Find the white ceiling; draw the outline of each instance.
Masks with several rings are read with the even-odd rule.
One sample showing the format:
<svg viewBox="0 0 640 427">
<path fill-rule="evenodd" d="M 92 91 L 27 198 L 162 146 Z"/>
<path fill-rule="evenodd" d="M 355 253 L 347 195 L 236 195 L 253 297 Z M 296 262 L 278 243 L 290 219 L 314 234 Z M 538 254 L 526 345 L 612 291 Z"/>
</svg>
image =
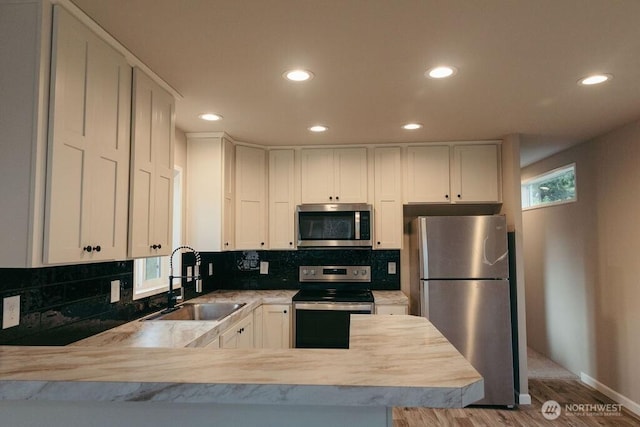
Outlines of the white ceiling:
<svg viewBox="0 0 640 427">
<path fill-rule="evenodd" d="M 498 139 L 510 133 L 523 134 L 523 165 L 569 146 L 589 139 L 640 117 L 640 0 L 176 0 L 72 0 L 183 96 L 177 102 L 177 126 L 185 132 L 224 131 L 239 141 L 269 145 L 301 145 L 475 140 Z M 452 64 L 460 70 L 454 77 L 443 81 L 424 78 L 425 69 L 441 64 Z M 296 66 L 314 71 L 315 79 L 305 83 L 291 83 L 282 78 L 283 71 Z M 613 80 L 597 87 L 581 87 L 575 83 L 581 76 L 596 72 L 613 73 Z M 212 123 L 200 121 L 197 114 L 210 111 L 224 115 L 223 121 Z M 323 134 L 311 134 L 306 128 L 319 122 L 331 128 Z M 425 124 L 423 129 L 410 132 L 399 127 L 410 120 Z"/>
</svg>

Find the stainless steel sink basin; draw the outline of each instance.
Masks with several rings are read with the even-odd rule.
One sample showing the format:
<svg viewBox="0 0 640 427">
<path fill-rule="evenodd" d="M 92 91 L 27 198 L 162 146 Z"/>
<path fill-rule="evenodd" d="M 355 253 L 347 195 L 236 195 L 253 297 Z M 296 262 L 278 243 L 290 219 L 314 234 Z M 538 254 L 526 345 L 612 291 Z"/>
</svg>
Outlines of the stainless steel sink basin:
<svg viewBox="0 0 640 427">
<path fill-rule="evenodd" d="M 245 305 L 247 303 L 185 303 L 175 308 L 175 310 L 167 313 L 162 312 L 144 319 L 145 320 L 191 320 L 212 321 L 219 320 L 231 314 Z"/>
</svg>

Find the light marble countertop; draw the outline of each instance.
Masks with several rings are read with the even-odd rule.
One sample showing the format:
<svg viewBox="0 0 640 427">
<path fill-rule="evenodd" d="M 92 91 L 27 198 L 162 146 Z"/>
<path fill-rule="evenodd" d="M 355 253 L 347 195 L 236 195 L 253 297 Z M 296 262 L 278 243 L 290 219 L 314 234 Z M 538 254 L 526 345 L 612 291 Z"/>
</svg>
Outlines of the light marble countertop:
<svg viewBox="0 0 640 427">
<path fill-rule="evenodd" d="M 167 402 L 361 406 L 405 406 L 462 407 L 483 398 L 483 380 L 479 374 L 427 319 L 413 316 L 352 315 L 350 348 L 344 350 L 322 349 L 262 349 L 242 350 L 199 348 L 154 348 L 159 342 L 167 347 L 195 346 L 215 339 L 219 332 L 263 303 L 289 303 L 294 291 L 269 291 L 251 294 L 244 291 L 240 294 L 247 306 L 223 322 L 133 322 L 65 347 L 0 347 L 0 400 L 100 401 L 150 401 Z M 206 295 L 190 301 L 230 300 L 237 302 L 238 293 L 222 292 Z"/>
</svg>

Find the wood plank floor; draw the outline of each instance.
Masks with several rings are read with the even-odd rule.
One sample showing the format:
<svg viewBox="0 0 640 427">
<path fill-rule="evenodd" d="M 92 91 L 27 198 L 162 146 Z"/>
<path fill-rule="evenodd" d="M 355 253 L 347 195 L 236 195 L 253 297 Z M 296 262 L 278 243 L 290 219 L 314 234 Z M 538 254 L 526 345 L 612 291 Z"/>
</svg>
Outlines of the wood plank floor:
<svg viewBox="0 0 640 427">
<path fill-rule="evenodd" d="M 640 420 L 624 410 L 620 414 L 606 416 L 593 413 L 581 414 L 576 411 L 565 411 L 565 404 L 592 404 L 615 403 L 604 395 L 574 379 L 533 379 L 529 378 L 529 391 L 532 398 L 532 405 L 524 405 L 514 410 L 479 408 L 448 409 L 412 408 L 393 408 L 393 427 L 450 426 L 454 427 L 498 426 L 519 426 L 523 427 L 544 426 L 605 426 L 636 427 L 640 426 Z M 560 404 L 562 412 L 557 419 L 550 421 L 543 417 L 541 409 L 543 404 L 548 400 L 554 400 Z"/>
</svg>

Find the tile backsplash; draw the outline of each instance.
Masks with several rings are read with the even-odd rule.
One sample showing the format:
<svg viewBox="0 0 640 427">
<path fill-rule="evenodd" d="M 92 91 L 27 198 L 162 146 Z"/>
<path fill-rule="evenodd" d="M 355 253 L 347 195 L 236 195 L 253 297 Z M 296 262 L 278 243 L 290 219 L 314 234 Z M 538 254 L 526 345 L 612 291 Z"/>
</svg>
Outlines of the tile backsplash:
<svg viewBox="0 0 640 427">
<path fill-rule="evenodd" d="M 18 326 L 0 330 L 0 345 L 64 345 L 139 318 L 161 309 L 167 301 L 164 294 L 133 301 L 133 261 L 122 261 L 26 269 L 0 269 L 0 301 L 7 297 L 20 295 L 20 322 Z M 281 251 L 242 251 L 215 253 L 210 252 L 202 253 L 203 292 L 207 293 L 219 289 L 298 289 L 298 265 L 372 265 L 372 288 L 379 290 L 400 290 L 400 250 L 339 249 L 317 250 Z M 111 282 L 115 280 L 120 280 L 120 300 L 114 304 L 110 302 Z M 184 286 L 186 300 L 197 296 L 192 282 Z M 193 264 L 193 254 L 183 254 L 183 275 L 187 264 Z M 391 261 L 396 263 L 397 274 L 388 274 L 388 265 Z M 260 274 L 260 262 L 268 262 L 268 274 Z M 213 266 L 213 275 L 209 275 L 209 264 Z M 0 321 L 2 317 L 2 304 L 0 304 Z"/>
</svg>

